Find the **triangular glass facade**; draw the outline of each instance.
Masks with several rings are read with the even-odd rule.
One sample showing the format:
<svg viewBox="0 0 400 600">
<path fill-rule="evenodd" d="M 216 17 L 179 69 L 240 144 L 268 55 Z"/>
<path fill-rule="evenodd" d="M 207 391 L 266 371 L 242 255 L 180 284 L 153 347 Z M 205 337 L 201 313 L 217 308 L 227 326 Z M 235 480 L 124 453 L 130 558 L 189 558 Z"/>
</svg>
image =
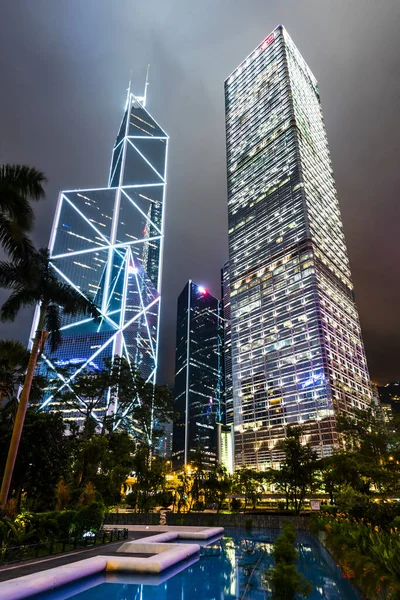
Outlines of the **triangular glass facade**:
<svg viewBox="0 0 400 600">
<path fill-rule="evenodd" d="M 100 369 L 105 359 L 116 355 L 123 356 L 150 381 L 154 381 L 156 373 L 160 298 L 160 273 L 168 137 L 133 94 L 129 94 L 126 108 L 114 147 L 109 178 L 109 186 L 105 188 L 67 191 L 60 193 L 50 243 L 52 265 L 60 279 L 75 287 L 83 296 L 95 302 L 101 311 L 101 321 L 79 317 L 62 316 L 62 344 L 54 353 L 46 345 L 39 368 L 43 374 L 48 373 L 53 381 L 43 402 L 43 407 L 60 409 L 54 396 L 57 389 L 65 388 L 82 368 Z M 79 421 L 79 412 L 66 410 L 65 418 Z M 107 409 L 107 396 L 95 416 L 101 417 Z M 69 366 L 69 380 L 64 380 L 62 371 Z M 32 336 L 36 328 L 37 313 L 32 328 Z M 53 384 L 58 375 L 60 384 Z"/>
</svg>

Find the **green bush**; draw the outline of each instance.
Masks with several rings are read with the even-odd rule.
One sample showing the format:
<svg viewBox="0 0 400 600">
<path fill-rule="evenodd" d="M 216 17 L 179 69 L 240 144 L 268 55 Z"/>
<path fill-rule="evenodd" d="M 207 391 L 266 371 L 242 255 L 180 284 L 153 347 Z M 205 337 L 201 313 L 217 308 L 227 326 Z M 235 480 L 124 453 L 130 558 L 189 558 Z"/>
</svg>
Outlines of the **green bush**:
<svg viewBox="0 0 400 600">
<path fill-rule="evenodd" d="M 195 511 L 201 512 L 204 511 L 205 507 L 205 506 L 204 502 L 198 501 L 196 501 L 193 505 L 192 510 Z"/>
<path fill-rule="evenodd" d="M 341 512 L 348 513 L 352 511 L 356 506 L 360 504 L 364 504 L 368 502 L 368 497 L 364 494 L 356 490 L 349 485 L 346 485 L 336 496 L 336 505 L 340 513 Z"/>
<path fill-rule="evenodd" d="M 44 541 L 48 539 L 54 539 L 59 537 L 59 528 L 58 524 L 57 519 L 59 513 L 56 511 L 49 511 L 45 512 L 39 513 L 34 513 L 28 516 L 26 519 L 36 531 L 36 542 Z"/>
<path fill-rule="evenodd" d="M 127 494 L 125 498 L 125 501 L 128 506 L 132 508 L 135 508 L 136 505 L 137 493 L 133 492 L 131 492 Z"/>
<path fill-rule="evenodd" d="M 387 531 L 377 525 L 373 526 L 365 521 L 358 521 L 348 516 L 339 514 L 336 518 L 329 516 L 320 516 L 320 530 L 326 531 L 326 544 L 341 568 L 345 578 L 352 579 L 361 589 L 367 598 L 378 599 L 382 598 L 394 600 L 400 599 L 400 535 L 393 529 Z"/>
<path fill-rule="evenodd" d="M 287 521 L 283 523 L 282 533 L 275 541 L 273 554 L 275 561 L 274 566 L 266 574 L 266 580 L 269 585 L 272 595 L 272 600 L 294 600 L 297 598 L 305 598 L 311 593 L 312 589 L 310 582 L 300 573 L 297 570 L 295 564 L 298 554 L 295 545 L 295 539 L 296 531 L 294 526 L 291 522 Z"/>
<path fill-rule="evenodd" d="M 400 532 L 400 516 L 396 516 L 393 520 L 392 524 L 392 528 L 395 529 Z"/>
<path fill-rule="evenodd" d="M 104 506 L 100 503 L 95 501 L 79 510 L 75 517 L 74 522 L 75 529 L 78 536 L 83 535 L 88 532 L 96 533 L 102 526 L 104 519 L 104 513 L 105 515 Z"/>
<path fill-rule="evenodd" d="M 75 521 L 77 515 L 77 511 L 73 510 L 64 510 L 58 513 L 57 522 L 59 530 L 60 535 L 60 539 L 66 540 L 70 538 L 73 531 Z"/>
<path fill-rule="evenodd" d="M 6 539 L 9 528 L 6 522 L 2 519 L 0 521 L 0 547 L 4 544 Z"/>
<path fill-rule="evenodd" d="M 267 578 L 271 588 L 273 600 L 294 600 L 297 598 L 307 598 L 312 590 L 311 584 L 302 574 L 298 572 L 294 564 L 288 564 L 284 562 L 280 562 L 268 573 Z"/>
<path fill-rule="evenodd" d="M 388 503 L 362 502 L 364 503 L 358 503 L 349 511 L 349 515 L 357 519 L 364 519 L 364 521 L 368 522 L 375 526 L 379 526 L 387 531 L 392 527 L 393 521 L 396 517 L 400 517 L 400 503 L 396 502 Z"/>
<path fill-rule="evenodd" d="M 232 511 L 240 511 L 242 504 L 241 500 L 237 498 L 232 498 L 230 507 Z"/>
<path fill-rule="evenodd" d="M 338 510 L 337 506 L 332 505 L 328 504 L 321 504 L 320 506 L 320 510 L 329 514 L 335 515 L 337 514 Z"/>
</svg>

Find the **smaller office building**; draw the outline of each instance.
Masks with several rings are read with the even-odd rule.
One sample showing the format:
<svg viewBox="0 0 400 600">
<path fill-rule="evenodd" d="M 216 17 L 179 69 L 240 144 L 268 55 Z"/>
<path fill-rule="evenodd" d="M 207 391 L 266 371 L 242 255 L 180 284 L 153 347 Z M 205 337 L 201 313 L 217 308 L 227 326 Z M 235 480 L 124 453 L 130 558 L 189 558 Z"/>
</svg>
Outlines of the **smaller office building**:
<svg viewBox="0 0 400 600">
<path fill-rule="evenodd" d="M 172 454 L 174 471 L 190 465 L 201 453 L 201 459 L 205 468 L 214 466 L 219 460 L 218 454 L 220 445 L 218 423 L 224 423 L 225 418 L 223 384 L 223 321 L 220 301 L 209 293 L 207 289 L 189 280 L 178 298 L 176 350 L 175 387 L 175 410 L 179 415 L 174 424 L 173 435 L 173 450 Z"/>
</svg>

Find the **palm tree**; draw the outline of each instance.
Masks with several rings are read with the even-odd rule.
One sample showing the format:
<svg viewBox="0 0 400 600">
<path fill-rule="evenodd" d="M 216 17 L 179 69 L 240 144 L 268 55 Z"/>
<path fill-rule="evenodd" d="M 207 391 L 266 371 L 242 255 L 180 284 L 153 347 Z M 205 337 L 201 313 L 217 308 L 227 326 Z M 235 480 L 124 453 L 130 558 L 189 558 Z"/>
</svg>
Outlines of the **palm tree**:
<svg viewBox="0 0 400 600">
<path fill-rule="evenodd" d="M 14 321 L 21 308 L 38 306 L 39 310 L 38 323 L 30 354 L 22 391 L 21 393 L 0 494 L 0 506 L 4 506 L 7 499 L 23 426 L 39 352 L 41 352 L 48 336 L 50 348 L 53 352 L 58 347 L 61 341 L 61 311 L 68 315 L 88 314 L 97 319 L 98 313 L 97 307 L 71 286 L 58 279 L 51 265 L 48 249 L 41 249 L 32 253 L 29 259 L 10 262 L 0 262 L 0 287 L 12 290 L 11 294 L 0 310 L 0 320 L 5 321 Z"/>
<path fill-rule="evenodd" d="M 18 407 L 18 391 L 24 382 L 26 370 L 29 362 L 30 352 L 22 343 L 14 340 L 0 340 L 0 421 L 5 423 L 12 430 Z M 33 379 L 30 397 L 34 402 L 38 402 L 41 398 L 47 383 L 46 379 L 40 375 L 36 375 Z"/>
<path fill-rule="evenodd" d="M 44 197 L 43 185 L 46 181 L 44 174 L 33 168 L 22 165 L 0 165 L 0 243 L 13 260 L 19 257 L 26 257 L 32 252 L 33 246 L 26 234 L 31 230 L 34 222 L 34 214 L 30 200 L 38 200 Z"/>
<path fill-rule="evenodd" d="M 23 384 L 24 376 L 29 360 L 29 352 L 25 346 L 18 341 L 10 340 L 0 340 L 0 408 L 5 399 L 11 400 L 15 395 L 19 385 Z"/>
</svg>

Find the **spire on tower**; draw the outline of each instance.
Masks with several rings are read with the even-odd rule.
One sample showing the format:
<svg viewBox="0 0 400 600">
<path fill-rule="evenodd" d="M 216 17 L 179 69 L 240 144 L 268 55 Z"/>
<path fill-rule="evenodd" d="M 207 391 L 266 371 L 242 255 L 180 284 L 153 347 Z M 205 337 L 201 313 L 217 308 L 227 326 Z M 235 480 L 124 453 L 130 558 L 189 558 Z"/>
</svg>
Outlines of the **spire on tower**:
<svg viewBox="0 0 400 600">
<path fill-rule="evenodd" d="M 150 64 L 148 64 L 147 67 L 146 77 L 145 84 L 143 100 L 143 106 L 144 108 L 146 104 L 147 92 L 147 88 L 149 84 L 149 72 Z"/>
</svg>

